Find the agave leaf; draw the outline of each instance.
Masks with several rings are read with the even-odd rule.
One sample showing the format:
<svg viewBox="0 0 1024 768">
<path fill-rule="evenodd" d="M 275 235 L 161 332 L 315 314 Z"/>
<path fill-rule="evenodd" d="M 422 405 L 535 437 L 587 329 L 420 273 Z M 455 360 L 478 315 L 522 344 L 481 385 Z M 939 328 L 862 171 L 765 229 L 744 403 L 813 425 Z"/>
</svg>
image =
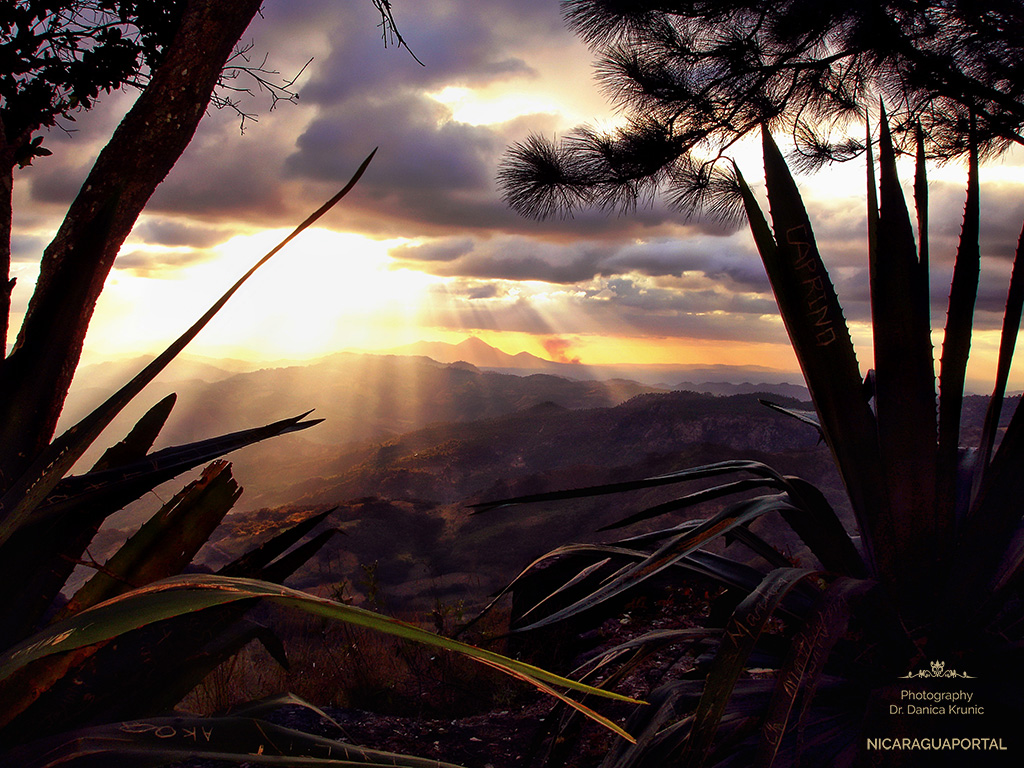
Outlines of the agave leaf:
<svg viewBox="0 0 1024 768">
<path fill-rule="evenodd" d="M 179 574 L 191 561 L 223 519 L 242 491 L 231 475 L 230 463 L 216 460 L 206 468 L 199 479 L 190 483 L 170 500 L 125 543 L 89 581 L 78 590 L 58 618 L 72 614 L 127 591 Z"/>
<path fill-rule="evenodd" d="M 6 546 L 0 546 L 0 579 L 18 579 L 23 589 L 0 592 L 0 614 L 6 618 L 0 625 L 0 647 L 6 647 L 25 637 L 50 607 L 98 531 L 103 518 L 91 515 L 65 518 L 59 525 L 21 529 Z M 152 445 L 163 426 L 176 399 L 173 393 L 150 408 L 121 442 L 107 449 L 92 469 L 100 472 L 111 464 L 130 463 L 143 458 Z"/>
<path fill-rule="evenodd" d="M 541 600 L 526 610 L 520 616 L 515 617 L 515 621 L 521 621 L 554 599 L 584 582 L 595 574 L 601 571 L 612 561 L 610 557 L 604 557 L 589 565 L 584 566 L 567 581 L 558 585 Z"/>
<path fill-rule="evenodd" d="M 978 463 L 972 486 L 971 502 L 976 499 L 987 471 L 992 454 L 999 423 L 1006 387 L 1024 307 L 1024 227 L 1022 229 L 1014 257 L 1002 327 L 995 383 L 985 418 L 979 450 Z"/>
<path fill-rule="evenodd" d="M 658 516 L 690 507 L 700 503 L 752 489 L 769 488 L 776 490 L 784 490 L 784 484 L 772 478 L 764 479 L 749 479 L 741 480 L 695 492 L 641 511 L 615 522 L 599 528 L 600 532 L 616 529 L 651 519 Z"/>
<path fill-rule="evenodd" d="M 618 743 L 609 753 L 602 764 L 602 768 L 631 768 L 635 766 L 656 764 L 645 761 L 660 740 L 665 738 L 668 724 L 676 717 L 678 712 L 685 709 L 690 701 L 696 701 L 699 694 L 699 684 L 694 681 L 673 681 L 654 690 L 649 696 L 649 706 L 636 710 L 630 718 L 627 724 L 631 731 L 638 734 L 634 745 Z M 657 764 L 667 764 L 666 760 Z"/>
<path fill-rule="evenodd" d="M 544 618 L 518 630 L 525 632 L 560 621 L 593 607 L 632 588 L 676 563 L 708 542 L 757 517 L 772 511 L 779 511 L 792 506 L 785 494 L 779 494 L 744 501 L 731 505 L 717 515 L 698 527 L 672 538 L 650 556 L 625 571 L 617 578 L 572 604 Z"/>
<path fill-rule="evenodd" d="M 818 433 L 820 440 L 824 440 L 824 434 L 819 421 L 815 412 L 798 410 L 786 408 L 768 400 L 759 399 L 759 403 L 771 409 L 793 418 L 799 421 L 815 428 Z"/>
<path fill-rule="evenodd" d="M 211 671 L 254 640 L 263 644 L 279 662 L 287 660 L 280 642 L 270 630 L 243 618 L 245 612 L 253 606 L 252 601 L 213 607 L 127 632 L 108 642 L 39 660 L 22 670 L 25 686 L 4 685 L 4 691 L 17 715 L 4 728 L 10 734 L 17 734 L 20 742 L 69 729 L 130 718 L 154 716 L 168 712 Z M 40 676 L 49 670 L 66 668 L 65 674 L 51 682 Z"/>
<path fill-rule="evenodd" d="M 828 587 L 791 642 L 787 657 L 776 678 L 775 691 L 765 717 L 756 765 L 762 768 L 771 768 L 787 728 L 798 697 L 803 693 L 802 713 L 807 712 L 827 659 L 835 645 L 846 631 L 850 615 L 850 601 L 871 587 L 870 582 L 840 577 Z"/>
<path fill-rule="evenodd" d="M 312 426 L 317 420 L 304 421 L 299 416 L 256 428 L 159 451 L 126 466 L 94 472 L 64 480 L 36 512 L 31 522 L 18 530 L 13 537 L 0 547 L 0 576 L 24 584 L 24 589 L 0 592 L 0 611 L 6 620 L 0 624 L 0 645 L 5 647 L 24 638 L 36 625 L 51 606 L 98 530 L 99 525 L 111 514 L 162 482 L 220 455 L 263 439 Z"/>
<path fill-rule="evenodd" d="M 892 539 L 886 540 L 887 501 L 881 475 L 874 418 L 862 394 L 861 378 L 849 333 L 833 287 L 815 245 L 808 218 L 798 191 L 779 151 L 767 130 L 762 130 L 766 178 L 775 232 L 774 237 L 749 187 L 738 174 L 748 219 L 782 316 L 814 402 L 825 437 L 847 489 L 870 557 L 891 564 L 897 557 Z"/>
<path fill-rule="evenodd" d="M 600 655 L 586 661 L 575 670 L 573 674 L 578 676 L 585 672 L 590 676 L 628 652 L 638 650 L 654 652 L 667 646 L 679 643 L 692 643 L 719 639 L 722 630 L 703 627 L 697 628 L 662 630 L 652 631 L 603 651 Z"/>
<path fill-rule="evenodd" d="M 0 765 L 23 768 L 57 768 L 83 758 L 103 759 L 103 764 L 118 768 L 157 766 L 198 758 L 252 765 L 340 768 L 370 765 L 395 766 L 402 768 L 459 768 L 449 763 L 369 749 L 283 727 L 264 720 L 240 717 L 161 717 L 95 726 L 41 740 L 12 751 Z"/>
<path fill-rule="evenodd" d="M 918 260 L 912 225 L 897 174 L 895 152 L 883 110 L 880 149 L 880 209 L 877 222 L 877 240 L 870 249 L 872 314 L 875 368 L 875 396 L 878 438 L 892 513 L 891 533 L 897 537 L 901 547 L 900 581 L 908 587 L 907 601 L 918 604 L 935 590 L 922 588 L 921 581 L 931 586 L 938 573 L 936 559 L 945 552 L 952 529 L 952 510 L 936 505 L 936 414 L 934 368 L 930 335 L 930 308 L 922 300 L 924 275 Z"/>
<path fill-rule="evenodd" d="M 258 642 L 283 669 L 288 670 L 290 666 L 283 643 L 272 629 L 247 619 L 237 617 L 245 612 L 244 606 L 225 606 L 214 610 L 205 622 L 191 622 L 191 626 L 180 620 L 171 620 L 163 631 L 174 638 L 171 642 L 180 646 L 181 652 L 175 656 L 176 647 L 167 648 L 166 656 L 161 654 L 161 670 L 147 669 L 146 679 L 154 683 L 149 691 L 132 692 L 137 701 L 128 703 L 118 702 L 125 717 L 136 716 L 145 711 L 161 713 L 169 712 L 213 671 L 252 642 Z M 202 637 L 213 635 L 203 646 L 197 643 L 192 648 L 192 637 Z M 181 619 L 203 619 L 202 614 L 195 614 Z M 143 667 L 146 661 L 140 660 Z"/>
<path fill-rule="evenodd" d="M 926 169 L 925 135 L 922 127 L 919 123 L 916 128 L 917 151 L 915 169 L 914 194 L 918 225 L 919 257 L 923 279 L 922 287 L 924 291 L 923 300 L 926 306 L 930 306 L 929 283 L 930 252 L 929 245 L 929 211 L 928 186 Z"/>
<path fill-rule="evenodd" d="M 704 690 L 694 716 L 694 722 L 689 734 L 682 762 L 683 766 L 698 766 L 703 763 L 711 749 L 715 735 L 724 714 L 736 682 L 743 670 L 752 651 L 764 628 L 787 593 L 804 580 L 818 574 L 808 569 L 777 569 L 767 576 L 758 589 L 741 602 L 730 619 L 718 651 L 707 675 Z"/>
<path fill-rule="evenodd" d="M 262 569 L 259 574 L 258 578 L 275 583 L 282 583 L 297 570 L 304 565 L 329 541 L 343 532 L 337 528 L 324 531 Z"/>
<path fill-rule="evenodd" d="M 563 500 L 613 494 L 706 478 L 743 471 L 759 476 L 781 480 L 781 476 L 774 470 L 761 462 L 742 460 L 731 460 L 687 469 L 634 481 L 627 481 L 573 489 L 526 495 L 507 499 L 471 505 L 475 515 L 502 507 L 518 504 Z"/>
<path fill-rule="evenodd" d="M 980 204 L 977 148 L 972 146 L 969 161 L 967 195 L 962 229 L 952 276 L 940 368 L 939 433 L 938 480 L 940 484 L 939 503 L 951 504 L 955 494 L 953 485 L 956 475 L 960 422 L 967 363 L 970 350 L 974 311 L 980 272 Z"/>
<path fill-rule="evenodd" d="M 172 393 L 150 408 L 132 429 L 125 439 L 106 450 L 90 471 L 94 473 L 135 462 L 145 457 L 165 424 L 176 401 L 177 395 Z"/>
<path fill-rule="evenodd" d="M 769 565 L 773 567 L 787 567 L 793 564 L 774 547 L 761 537 L 749 530 L 748 526 L 738 526 L 726 535 L 727 546 L 730 538 L 732 538 L 746 546 L 765 561 Z"/>
<path fill-rule="evenodd" d="M 321 513 L 312 516 L 279 533 L 264 543 L 221 568 L 218 574 L 224 576 L 237 576 L 251 578 L 257 578 L 263 569 L 327 518 L 338 507 L 334 507 Z"/>
<path fill-rule="evenodd" d="M 628 548 L 632 538 L 619 543 L 626 546 L 606 545 L 567 545 L 542 555 L 521 571 L 519 575 L 497 593 L 481 612 L 460 629 L 456 636 L 467 631 L 494 608 L 500 600 L 512 591 L 544 561 L 561 557 L 578 556 L 600 560 L 623 559 L 634 562 L 650 557 L 649 552 Z M 751 567 L 722 556 L 700 550 L 696 550 L 680 560 L 677 566 L 719 582 L 726 586 L 748 591 L 756 587 L 764 575 Z M 679 534 L 679 527 L 665 532 L 666 537 Z M 551 590 L 558 590 L 561 583 L 552 579 Z"/>
<path fill-rule="evenodd" d="M 266 425 L 157 451 L 131 464 L 100 472 L 71 477 L 61 481 L 51 494 L 38 508 L 32 522 L 48 519 L 71 510 L 103 504 L 112 512 L 160 484 L 215 458 L 266 439 L 303 430 L 320 423 L 318 419 L 303 421 L 308 412 L 303 414 Z"/>
<path fill-rule="evenodd" d="M 820 490 L 810 483 L 797 477 L 787 476 L 788 492 L 794 503 L 792 508 L 782 510 L 781 514 L 785 521 L 817 558 L 826 569 L 837 573 L 860 578 L 868 576 L 868 569 L 839 518 Z"/>
<path fill-rule="evenodd" d="M 276 246 L 264 256 L 213 304 L 199 320 L 110 398 L 55 440 L 34 460 L 21 477 L 14 481 L 0 499 L 0 544 L 8 540 L 32 513 L 123 408 L 171 362 L 220 310 L 234 294 L 263 264 L 339 202 L 356 185 L 375 153 L 375 149 L 364 161 L 350 180 L 335 196 L 312 214 Z"/>
<path fill-rule="evenodd" d="M 247 579 L 205 575 L 178 577 L 153 584 L 114 598 L 52 625 L 26 641 L 0 654 L 0 682 L 5 681 L 32 662 L 106 641 L 130 631 L 153 623 L 213 607 L 257 599 L 262 599 L 313 614 L 368 628 L 409 640 L 456 652 L 526 681 L 552 694 L 572 707 L 579 709 L 581 705 L 548 687 L 552 685 L 636 704 L 634 699 L 575 682 L 530 665 L 432 633 L 409 624 L 362 609 L 307 594 L 278 585 Z M 611 724 L 612 730 L 629 739 L 618 727 Z"/>
</svg>

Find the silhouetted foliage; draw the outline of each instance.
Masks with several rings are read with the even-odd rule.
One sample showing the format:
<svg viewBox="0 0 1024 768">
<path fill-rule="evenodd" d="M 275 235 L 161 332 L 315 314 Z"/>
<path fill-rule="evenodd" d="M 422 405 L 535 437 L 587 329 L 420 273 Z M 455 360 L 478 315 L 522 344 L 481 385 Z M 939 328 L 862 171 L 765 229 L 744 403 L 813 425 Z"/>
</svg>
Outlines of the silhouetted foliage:
<svg viewBox="0 0 1024 768">
<path fill-rule="evenodd" d="M 997 153 L 1022 140 L 1024 117 L 1024 14 L 1020 3 L 1009 0 L 890 0 L 878 3 L 783 0 L 775 3 L 746 0 L 567 0 L 562 3 L 569 26 L 598 54 L 597 77 L 627 119 L 624 126 L 608 134 L 582 126 L 558 143 L 534 136 L 511 148 L 500 174 L 508 203 L 524 214 L 541 217 L 580 206 L 629 207 L 661 188 L 672 202 L 685 210 L 708 205 L 718 214 L 734 214 L 734 181 L 715 162 L 741 138 L 763 124 L 774 132 L 789 131 L 795 143 L 797 165 L 808 169 L 861 154 L 864 142 L 842 136 L 843 127 L 885 102 L 897 141 L 912 142 L 917 124 L 922 127 L 930 155 L 941 160 L 966 155 L 973 129 L 981 153 Z"/>
<path fill-rule="evenodd" d="M 91 107 L 101 92 L 109 92 L 127 84 L 143 86 L 148 70 L 159 64 L 162 55 L 178 26 L 184 0 L 157 2 L 150 0 L 49 0 L 45 2 L 17 2 L 0 5 L 0 115 L 7 142 L 14 147 L 16 163 L 26 165 L 36 156 L 50 154 L 41 146 L 42 138 L 29 139 L 37 129 L 54 125 L 58 119 L 73 120 L 73 112 Z"/>
</svg>

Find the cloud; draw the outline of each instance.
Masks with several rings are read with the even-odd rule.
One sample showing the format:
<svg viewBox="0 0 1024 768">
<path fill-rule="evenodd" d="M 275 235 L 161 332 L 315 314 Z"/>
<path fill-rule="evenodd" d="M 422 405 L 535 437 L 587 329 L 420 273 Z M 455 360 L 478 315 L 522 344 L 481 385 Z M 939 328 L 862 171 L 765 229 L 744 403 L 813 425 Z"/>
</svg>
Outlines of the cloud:
<svg viewBox="0 0 1024 768">
<path fill-rule="evenodd" d="M 482 279 L 533 280 L 561 284 L 570 284 L 599 277 L 636 273 L 651 276 L 679 276 L 689 273 L 698 273 L 709 280 L 719 282 L 737 290 L 763 292 L 770 289 L 761 262 L 743 235 L 732 237 L 708 237 L 697 234 L 686 236 L 685 228 L 675 237 L 656 238 L 648 241 L 619 244 L 611 240 L 589 240 L 563 243 L 516 235 L 472 239 L 463 237 L 438 238 L 418 245 L 404 246 L 392 250 L 391 255 L 407 266 L 441 276 L 458 276 Z"/>
<path fill-rule="evenodd" d="M 371 32 L 380 20 L 369 1 L 346 8 L 346 23 L 333 30 L 334 49 L 317 71 L 316 77 L 303 90 L 301 99 L 320 106 L 337 106 L 358 95 L 385 97 L 396 92 L 429 91 L 448 86 L 477 86 L 511 78 L 535 75 L 534 69 L 524 60 L 521 51 L 537 46 L 550 37 L 566 35 L 557 9 L 552 3 L 535 0 L 531 2 L 500 1 L 487 4 L 452 0 L 436 1 L 405 5 L 395 13 L 402 34 L 423 67 L 404 51 L 397 50 L 383 63 L 380 55 L 381 39 Z"/>
<path fill-rule="evenodd" d="M 271 111 L 258 99 L 244 104 L 259 113 L 259 121 L 239 136 L 237 115 L 212 109 L 184 156 L 154 196 L 117 267 L 141 274 L 174 269 L 208 258 L 208 250 L 235 228 L 293 225 L 339 188 L 374 145 L 381 148 L 357 189 L 324 221 L 336 229 L 419 241 L 391 251 L 397 265 L 446 278 L 423 321 L 459 330 L 518 330 L 536 333 L 605 333 L 628 326 L 636 335 L 786 341 L 762 265 L 746 229 L 734 232 L 709 219 L 687 218 L 659 202 L 624 215 L 593 210 L 540 222 L 523 219 L 505 206 L 494 178 L 505 148 L 532 132 L 555 137 L 576 121 L 581 107 L 564 107 L 577 92 L 593 91 L 589 53 L 565 28 L 554 0 L 433 0 L 395 5 L 397 22 L 421 65 L 404 50 L 384 47 L 370 0 L 266 0 L 263 19 L 250 30 L 254 54 L 270 53 L 270 64 L 289 76 L 315 57 L 298 82 L 299 101 Z M 132 99 L 128 93 L 104 99 L 99 109 L 80 115 L 73 136 L 52 131 L 46 143 L 56 154 L 19 173 L 18 183 L 31 191 L 13 245 L 16 262 L 36 260 L 45 243 L 39 222 L 73 199 L 95 155 Z M 863 180 L 847 192 L 826 170 L 807 184 L 807 204 L 819 245 L 850 322 L 870 319 Z M 982 269 L 977 306 L 979 328 L 999 327 L 1010 265 L 1024 215 L 1024 195 L 1009 173 L 982 185 Z M 931 183 L 932 305 L 935 326 L 944 323 L 951 267 L 963 213 L 963 184 L 941 178 Z M 561 93 L 562 102 L 507 111 L 510 119 L 476 120 L 434 97 L 452 87 L 468 89 L 484 103 L 496 94 Z M 548 351 L 572 357 L 569 346 Z"/>
<path fill-rule="evenodd" d="M 159 245 L 169 247 L 188 247 L 200 249 L 210 248 L 227 240 L 236 233 L 228 229 L 215 226 L 208 226 L 198 222 L 178 218 L 170 219 L 146 215 L 142 218 L 133 230 L 131 239 L 151 245 Z"/>
<path fill-rule="evenodd" d="M 38 262 L 44 249 L 48 243 L 48 238 L 33 234 L 13 234 L 11 240 L 11 256 L 12 262 L 23 263 Z"/>
<path fill-rule="evenodd" d="M 179 268 L 192 265 L 206 261 L 210 258 L 210 254 L 203 251 L 189 250 L 162 251 L 151 251 L 140 249 L 119 255 L 116 262 L 116 269 L 141 277 L 162 276 Z"/>
<path fill-rule="evenodd" d="M 543 341 L 543 347 L 551 359 L 557 362 L 572 363 L 577 364 L 581 362 L 580 357 L 570 355 L 569 352 L 572 346 L 572 342 L 563 338 L 548 338 Z"/>
<path fill-rule="evenodd" d="M 726 341 L 763 341 L 786 343 L 785 331 L 776 316 L 774 301 L 769 297 L 710 290 L 690 291 L 659 287 L 653 279 L 642 277 L 620 278 L 600 278 L 574 287 L 534 285 L 528 287 L 511 281 L 494 284 L 495 290 L 478 293 L 476 281 L 455 279 L 435 287 L 423 310 L 422 321 L 427 325 L 465 332 L 480 330 L 501 330 L 550 335 L 569 334 L 619 334 L 626 332 L 636 336 L 704 339 Z"/>
</svg>

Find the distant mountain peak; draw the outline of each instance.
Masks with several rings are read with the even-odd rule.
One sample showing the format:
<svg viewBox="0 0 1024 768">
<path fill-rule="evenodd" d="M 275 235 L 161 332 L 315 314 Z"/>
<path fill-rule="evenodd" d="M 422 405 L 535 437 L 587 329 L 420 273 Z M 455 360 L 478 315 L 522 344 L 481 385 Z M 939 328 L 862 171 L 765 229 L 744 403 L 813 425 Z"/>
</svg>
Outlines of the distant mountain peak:
<svg viewBox="0 0 1024 768">
<path fill-rule="evenodd" d="M 424 355 L 442 363 L 466 362 L 478 367 L 487 368 L 527 369 L 534 371 L 557 368 L 558 364 L 526 352 L 520 352 L 513 355 L 489 344 L 477 336 L 470 336 L 457 343 L 422 341 L 388 351 L 393 354 L 404 355 Z"/>
<path fill-rule="evenodd" d="M 501 350 L 487 343 L 478 337 L 474 336 L 471 336 L 452 346 L 458 349 L 467 349 L 482 350 L 494 352 L 501 352 Z"/>
</svg>

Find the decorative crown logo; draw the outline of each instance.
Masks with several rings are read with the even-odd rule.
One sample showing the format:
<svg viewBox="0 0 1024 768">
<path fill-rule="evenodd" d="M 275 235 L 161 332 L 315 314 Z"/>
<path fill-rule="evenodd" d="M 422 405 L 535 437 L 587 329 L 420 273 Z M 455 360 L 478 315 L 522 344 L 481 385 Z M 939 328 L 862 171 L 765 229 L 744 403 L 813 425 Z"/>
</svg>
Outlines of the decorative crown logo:
<svg viewBox="0 0 1024 768">
<path fill-rule="evenodd" d="M 912 671 L 905 675 L 901 676 L 901 679 L 934 678 L 950 678 L 973 679 L 973 676 L 967 674 L 953 669 L 946 669 L 945 661 L 931 660 L 929 669 L 923 669 L 916 672 Z"/>
</svg>

